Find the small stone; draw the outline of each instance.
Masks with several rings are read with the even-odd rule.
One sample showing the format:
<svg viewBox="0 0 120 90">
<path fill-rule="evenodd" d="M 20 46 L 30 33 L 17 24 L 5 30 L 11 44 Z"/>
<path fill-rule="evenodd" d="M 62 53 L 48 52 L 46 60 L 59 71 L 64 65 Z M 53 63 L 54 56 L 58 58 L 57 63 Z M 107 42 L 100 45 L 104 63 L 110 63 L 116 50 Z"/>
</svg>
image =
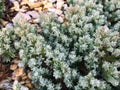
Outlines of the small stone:
<svg viewBox="0 0 120 90">
<path fill-rule="evenodd" d="M 13 3 L 15 0 L 8 0 Z"/>
<path fill-rule="evenodd" d="M 61 15 L 62 13 L 62 11 L 58 9 L 56 9 L 55 12 L 56 14 Z"/>
<path fill-rule="evenodd" d="M 0 82 L 0 90 L 13 90 L 12 87 L 12 82 L 11 84 L 8 80 L 4 80 Z"/>
<path fill-rule="evenodd" d="M 12 26 L 13 26 L 13 24 L 9 22 L 8 22 L 5 27 L 8 28 Z"/>
<path fill-rule="evenodd" d="M 20 90 L 29 90 L 29 88 L 22 85 Z"/>
<path fill-rule="evenodd" d="M 69 5 L 65 4 L 63 6 L 66 11 L 68 7 L 68 6 Z"/>
<path fill-rule="evenodd" d="M 61 15 L 62 13 L 62 11 L 58 9 L 53 8 L 49 8 L 48 11 L 52 12 L 58 15 Z"/>
<path fill-rule="evenodd" d="M 20 61 L 18 64 L 19 69 L 20 68 L 23 68 L 24 66 L 24 64 Z"/>
<path fill-rule="evenodd" d="M 63 18 L 59 16 L 58 18 L 58 22 L 59 20 L 62 24 L 64 20 Z"/>
<path fill-rule="evenodd" d="M 36 2 L 38 0 L 29 0 L 29 2 Z"/>
<path fill-rule="evenodd" d="M 31 18 L 28 14 L 20 12 L 18 13 L 17 14 L 12 20 L 14 22 L 20 20 L 20 18 L 21 18 L 28 21 L 28 20 L 32 19 Z"/>
<path fill-rule="evenodd" d="M 33 17 L 31 18 L 39 18 L 40 16 L 38 12 L 34 11 L 28 11 L 27 14 L 31 16 Z"/>
</svg>

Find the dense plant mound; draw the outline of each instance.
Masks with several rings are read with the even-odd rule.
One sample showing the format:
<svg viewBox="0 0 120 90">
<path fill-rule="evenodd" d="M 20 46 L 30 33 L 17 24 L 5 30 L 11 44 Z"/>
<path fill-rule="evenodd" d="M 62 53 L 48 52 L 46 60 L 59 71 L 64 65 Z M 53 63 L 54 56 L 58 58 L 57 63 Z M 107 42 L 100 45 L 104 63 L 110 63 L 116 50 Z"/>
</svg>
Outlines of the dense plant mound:
<svg viewBox="0 0 120 90">
<path fill-rule="evenodd" d="M 68 0 L 70 6 L 65 13 L 65 18 L 64 23 L 60 23 L 54 14 L 51 13 L 41 14 L 40 21 L 42 31 L 38 33 L 38 27 L 19 20 L 19 23 L 14 22 L 14 26 L 3 28 L 0 32 L 1 41 L 0 42 L 0 55 L 2 55 L 4 61 L 8 61 L 10 57 L 11 58 L 19 55 L 24 64 L 30 67 L 32 71 L 32 76 L 34 84 L 35 83 L 38 90 L 109 90 L 114 88 L 118 86 L 120 81 L 120 71 L 117 70 L 120 66 L 120 36 L 119 32 L 120 30 L 119 26 L 120 21 L 119 12 L 120 12 L 119 8 L 120 4 L 119 0 L 110 0 L 112 1 L 104 0 Z"/>
</svg>

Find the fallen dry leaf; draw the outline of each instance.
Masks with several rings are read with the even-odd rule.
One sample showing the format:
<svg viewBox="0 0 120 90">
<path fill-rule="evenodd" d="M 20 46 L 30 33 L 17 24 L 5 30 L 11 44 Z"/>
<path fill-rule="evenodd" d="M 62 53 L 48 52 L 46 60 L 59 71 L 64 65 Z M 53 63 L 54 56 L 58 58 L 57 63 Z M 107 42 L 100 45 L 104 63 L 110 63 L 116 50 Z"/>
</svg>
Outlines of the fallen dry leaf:
<svg viewBox="0 0 120 90">
<path fill-rule="evenodd" d="M 17 76 L 15 77 L 21 76 L 24 72 L 24 68 L 20 68 L 16 69 L 13 73 L 13 76 Z"/>
<path fill-rule="evenodd" d="M 21 5 L 26 5 L 24 4 L 30 5 L 28 6 L 32 9 L 33 8 L 37 8 L 42 6 L 44 4 L 41 2 L 34 2 L 36 3 L 28 2 L 22 2 Z"/>
<path fill-rule="evenodd" d="M 14 80 L 21 81 L 21 77 L 19 76 L 12 76 L 12 80 Z"/>
<path fill-rule="evenodd" d="M 5 27 L 8 23 L 8 21 L 2 20 L 1 21 L 2 25 Z"/>
<path fill-rule="evenodd" d="M 53 7 L 52 3 L 49 2 L 44 4 L 44 9 L 52 8 Z"/>
<path fill-rule="evenodd" d="M 25 12 L 29 10 L 29 7 L 24 5 L 20 8 L 19 12 L 20 11 L 21 12 Z"/>
<path fill-rule="evenodd" d="M 15 64 L 11 65 L 10 66 L 10 70 L 14 70 L 17 69 L 17 65 Z"/>
<path fill-rule="evenodd" d="M 12 10 L 19 11 L 20 7 L 19 3 L 17 2 L 19 1 L 14 1 L 13 4 L 15 6 L 10 9 Z"/>
<path fill-rule="evenodd" d="M 28 3 L 30 1 L 26 0 L 22 0 L 21 4 L 23 5 L 24 4 Z"/>
<path fill-rule="evenodd" d="M 25 84 L 25 81 L 20 81 L 21 86 L 22 85 Z"/>
<path fill-rule="evenodd" d="M 22 77 L 26 76 L 26 75 L 25 71 L 22 75 Z"/>
<path fill-rule="evenodd" d="M 37 7 L 39 8 L 35 8 L 33 9 L 39 12 L 43 11 L 42 10 L 42 7 Z"/>
<path fill-rule="evenodd" d="M 25 83 L 27 84 L 31 83 L 31 80 L 26 80 Z"/>
<path fill-rule="evenodd" d="M 27 76 L 23 76 L 22 79 L 23 81 L 27 79 L 28 77 Z"/>
<path fill-rule="evenodd" d="M 28 83 L 24 85 L 29 88 L 33 88 L 33 85 L 31 83 Z"/>
<path fill-rule="evenodd" d="M 28 78 L 31 79 L 32 79 L 30 71 L 28 74 Z"/>
</svg>

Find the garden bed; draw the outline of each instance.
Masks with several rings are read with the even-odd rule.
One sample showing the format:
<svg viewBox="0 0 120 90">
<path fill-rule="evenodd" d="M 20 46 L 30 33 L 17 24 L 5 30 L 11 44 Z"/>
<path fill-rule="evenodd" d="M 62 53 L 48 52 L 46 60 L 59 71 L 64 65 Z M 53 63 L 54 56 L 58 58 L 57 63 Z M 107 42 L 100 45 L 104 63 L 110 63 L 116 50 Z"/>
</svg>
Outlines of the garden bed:
<svg viewBox="0 0 120 90">
<path fill-rule="evenodd" d="M 0 89 L 13 90 L 119 90 L 120 88 L 120 14 L 120 0 L 5 0 L 4 2 L 1 0 L 0 13 L 1 28 L 0 33 Z"/>
</svg>

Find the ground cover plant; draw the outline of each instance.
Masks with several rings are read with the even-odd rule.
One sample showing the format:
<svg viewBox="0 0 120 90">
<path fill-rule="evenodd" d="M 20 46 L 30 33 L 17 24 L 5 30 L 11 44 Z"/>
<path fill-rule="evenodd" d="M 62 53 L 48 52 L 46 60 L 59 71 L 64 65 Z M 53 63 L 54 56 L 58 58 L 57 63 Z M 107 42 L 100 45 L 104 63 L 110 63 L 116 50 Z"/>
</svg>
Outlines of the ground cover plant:
<svg viewBox="0 0 120 90">
<path fill-rule="evenodd" d="M 40 22 L 41 30 L 39 33 L 39 27 L 36 25 L 32 25 L 21 18 L 20 17 L 17 21 L 13 21 L 14 25 L 1 29 L 0 34 L 0 55 L 2 56 L 2 60 L 6 62 L 10 61 L 12 57 L 13 58 L 17 56 L 21 59 L 24 65 L 30 67 L 31 71 L 32 80 L 36 87 L 36 90 L 114 90 L 119 89 L 120 75 L 120 17 L 120 0 L 66 0 L 69 4 L 69 8 L 64 12 L 65 17 L 64 18 L 64 22 L 62 23 L 58 20 L 56 14 L 49 12 L 45 13 L 41 13 L 40 18 Z"/>
</svg>

